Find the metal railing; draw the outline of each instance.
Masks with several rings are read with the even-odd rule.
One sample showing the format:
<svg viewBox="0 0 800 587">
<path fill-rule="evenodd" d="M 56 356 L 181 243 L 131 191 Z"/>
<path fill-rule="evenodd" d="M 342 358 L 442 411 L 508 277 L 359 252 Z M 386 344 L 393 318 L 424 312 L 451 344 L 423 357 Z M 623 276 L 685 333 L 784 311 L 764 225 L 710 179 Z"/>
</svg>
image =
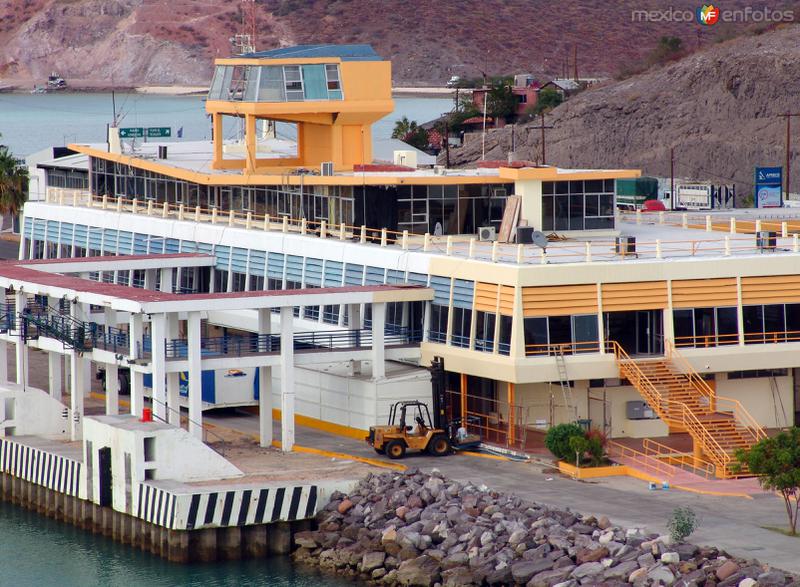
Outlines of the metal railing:
<svg viewBox="0 0 800 587">
<path fill-rule="evenodd" d="M 676 467 L 681 469 L 688 470 L 692 473 L 707 479 L 714 479 L 716 476 L 716 466 L 711 462 L 694 455 L 677 451 L 672 447 L 645 437 L 643 441 L 643 450 L 644 454 L 658 459 Z"/>
<path fill-rule="evenodd" d="M 753 254 L 761 252 L 752 236 L 739 237 L 735 234 L 709 239 L 637 240 L 635 252 L 629 252 L 612 240 L 572 241 L 554 241 L 546 250 L 528 245 L 478 241 L 474 235 L 434 235 L 348 225 L 344 223 L 331 224 L 323 220 L 309 220 L 249 211 L 220 210 L 142 199 L 117 198 L 112 196 L 91 196 L 87 191 L 47 188 L 46 202 L 64 205 L 83 206 L 112 211 L 215 224 L 265 231 L 274 231 L 387 246 L 398 246 L 405 250 L 412 250 L 513 264 L 580 263 L 634 259 L 659 259 L 664 257 L 727 256 L 739 254 Z M 800 240 L 795 232 L 789 242 L 779 242 L 773 253 L 787 252 L 800 253 Z"/>
<path fill-rule="evenodd" d="M 608 351 L 610 347 L 608 343 L 602 344 L 598 341 L 582 341 L 578 342 L 559 343 L 549 344 L 527 344 L 525 348 L 526 356 L 548 356 L 569 355 L 591 353 L 598 353 L 602 350 Z"/>
<path fill-rule="evenodd" d="M 182 414 L 181 409 L 172 407 L 165 403 L 158 400 L 154 397 L 149 398 L 153 405 L 161 406 L 168 412 L 176 413 L 180 419 L 185 418 L 187 422 L 198 425 L 201 429 L 203 434 L 203 442 L 224 457 L 226 450 L 226 441 L 222 436 L 210 429 L 207 425 L 197 422 Z M 153 410 L 152 416 L 163 423 L 170 424 L 169 420 L 159 416 Z M 219 445 L 218 447 L 208 441 L 209 435 L 214 437 Z"/>
<path fill-rule="evenodd" d="M 671 478 L 679 474 L 679 469 L 672 465 L 645 453 L 632 448 L 615 441 L 607 440 L 606 450 L 609 457 L 613 460 L 622 462 L 622 464 L 630 464 L 647 472 L 664 477 Z"/>
</svg>

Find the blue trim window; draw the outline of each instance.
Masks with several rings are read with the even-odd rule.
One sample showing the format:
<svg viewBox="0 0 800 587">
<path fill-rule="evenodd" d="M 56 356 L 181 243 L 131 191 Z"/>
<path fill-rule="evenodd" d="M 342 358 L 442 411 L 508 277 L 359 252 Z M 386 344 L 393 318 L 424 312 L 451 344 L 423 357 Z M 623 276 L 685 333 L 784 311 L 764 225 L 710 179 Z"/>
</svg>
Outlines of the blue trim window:
<svg viewBox="0 0 800 587">
<path fill-rule="evenodd" d="M 436 304 L 430 304 L 430 316 L 428 337 L 430 342 L 441 343 L 446 343 L 447 327 L 449 314 L 449 310 L 448 306 Z"/>
</svg>

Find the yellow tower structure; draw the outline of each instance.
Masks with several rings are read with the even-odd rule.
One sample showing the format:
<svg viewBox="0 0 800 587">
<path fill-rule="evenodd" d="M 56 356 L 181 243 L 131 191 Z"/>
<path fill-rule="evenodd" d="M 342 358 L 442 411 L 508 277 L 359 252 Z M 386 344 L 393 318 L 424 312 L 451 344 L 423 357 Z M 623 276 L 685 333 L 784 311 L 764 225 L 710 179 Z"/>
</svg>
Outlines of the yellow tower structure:
<svg viewBox="0 0 800 587">
<path fill-rule="evenodd" d="M 214 76 L 206 104 L 206 112 L 212 116 L 214 149 L 212 168 L 217 169 L 242 169 L 246 173 L 256 173 L 267 168 L 320 168 L 321 164 L 331 162 L 335 171 L 351 171 L 354 166 L 372 163 L 371 125 L 394 110 L 391 94 L 391 63 L 381 59 L 369 45 L 301 45 L 216 60 Z M 297 134 L 295 152 L 259 157 L 258 120 L 296 124 Z M 240 156 L 225 158 L 223 116 L 244 118 L 244 148 Z"/>
</svg>

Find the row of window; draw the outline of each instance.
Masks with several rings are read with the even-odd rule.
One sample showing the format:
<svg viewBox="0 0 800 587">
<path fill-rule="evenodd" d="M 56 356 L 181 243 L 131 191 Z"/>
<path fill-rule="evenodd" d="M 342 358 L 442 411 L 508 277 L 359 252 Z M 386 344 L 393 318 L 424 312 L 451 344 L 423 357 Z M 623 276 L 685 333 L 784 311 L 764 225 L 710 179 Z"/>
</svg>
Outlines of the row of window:
<svg viewBox="0 0 800 587">
<path fill-rule="evenodd" d="M 496 349 L 499 354 L 510 355 L 510 349 L 512 326 L 512 317 L 503 315 L 498 316 L 494 313 L 479 311 L 474 312 L 475 325 L 474 350 L 492 353 Z M 452 309 L 452 322 L 450 326 L 450 344 L 455 347 L 470 348 L 473 313 L 471 309 L 454 305 Z M 430 307 L 430 315 L 428 337 L 428 341 L 443 344 L 447 342 L 448 325 L 450 310 L 448 306 L 433 303 Z"/>
<path fill-rule="evenodd" d="M 210 100 L 257 102 L 276 102 L 318 100 L 343 100 L 343 95 L 338 64 L 309 64 L 303 65 L 268 66 L 239 66 L 217 65 L 208 96 Z"/>
<path fill-rule="evenodd" d="M 587 180 L 578 181 L 543 182 L 542 213 L 542 229 L 546 231 L 553 230 L 583 230 L 614 229 L 614 180 Z"/>
</svg>

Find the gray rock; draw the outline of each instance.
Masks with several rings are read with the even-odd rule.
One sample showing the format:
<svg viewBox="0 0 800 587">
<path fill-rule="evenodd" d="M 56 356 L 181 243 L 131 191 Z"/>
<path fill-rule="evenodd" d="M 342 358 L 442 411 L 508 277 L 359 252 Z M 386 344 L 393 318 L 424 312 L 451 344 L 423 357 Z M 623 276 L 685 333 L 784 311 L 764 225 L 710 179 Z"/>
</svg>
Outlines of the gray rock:
<svg viewBox="0 0 800 587">
<path fill-rule="evenodd" d="M 647 576 L 650 579 L 656 584 L 662 584 L 668 586 L 672 585 L 675 581 L 675 577 L 672 571 L 667 567 L 659 564 L 648 571 Z"/>
<path fill-rule="evenodd" d="M 549 587 L 564 581 L 569 577 L 575 566 L 571 567 L 567 567 L 549 570 L 534 575 L 526 585 L 526 587 Z"/>
<path fill-rule="evenodd" d="M 442 572 L 443 587 L 461 587 L 474 585 L 473 574 L 468 568 L 462 567 L 457 567 Z"/>
<path fill-rule="evenodd" d="M 553 567 L 554 561 L 547 559 L 538 559 L 540 560 L 528 561 L 522 561 L 511 564 L 511 571 L 514 581 L 518 583 L 526 583 L 535 575 L 544 571 L 549 570 Z"/>
<path fill-rule="evenodd" d="M 576 579 L 582 579 L 585 577 L 593 577 L 601 574 L 604 572 L 605 568 L 603 564 L 599 562 L 587 562 L 575 568 L 572 572 L 571 576 Z"/>
<path fill-rule="evenodd" d="M 374 551 L 363 554 L 361 565 L 361 572 L 370 572 L 379 567 L 383 566 L 386 556 L 386 552 Z"/>
<path fill-rule="evenodd" d="M 653 555 L 649 552 L 638 556 L 637 561 L 642 568 L 649 568 L 655 565 L 656 561 Z"/>
<path fill-rule="evenodd" d="M 626 561 L 628 562 L 623 562 L 608 568 L 604 571 L 604 578 L 609 579 L 615 579 L 626 580 L 634 570 L 638 569 L 640 565 L 635 561 Z"/>
<path fill-rule="evenodd" d="M 786 583 L 786 577 L 784 573 L 780 571 L 770 570 L 772 571 L 764 572 L 756 577 L 759 587 L 771 587 L 785 585 Z"/>
<path fill-rule="evenodd" d="M 449 569 L 461 566 L 467 565 L 469 561 L 469 557 L 466 553 L 462 551 L 449 554 L 441 561 L 441 565 L 443 569 Z"/>
<path fill-rule="evenodd" d="M 423 555 L 416 558 L 404 561 L 401 563 L 396 572 L 397 582 L 401 585 L 421 587 L 429 587 L 439 580 L 439 564 L 433 558 Z"/>
</svg>

